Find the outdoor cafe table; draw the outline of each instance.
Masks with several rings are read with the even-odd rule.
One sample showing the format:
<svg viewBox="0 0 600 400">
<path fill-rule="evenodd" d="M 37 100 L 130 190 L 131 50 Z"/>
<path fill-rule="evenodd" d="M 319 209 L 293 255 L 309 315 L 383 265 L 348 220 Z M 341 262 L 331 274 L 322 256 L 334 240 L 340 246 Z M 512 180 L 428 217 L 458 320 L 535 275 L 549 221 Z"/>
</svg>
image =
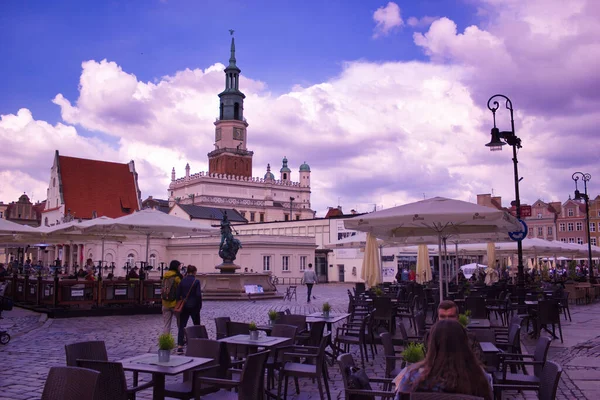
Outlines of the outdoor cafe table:
<svg viewBox="0 0 600 400">
<path fill-rule="evenodd" d="M 486 329 L 491 327 L 490 321 L 487 319 L 471 319 L 471 320 L 467 327 L 469 329 Z"/>
<path fill-rule="evenodd" d="M 124 370 L 130 371 L 151 373 L 153 382 L 153 400 L 164 400 L 165 396 L 165 375 L 173 376 L 197 368 L 214 360 L 210 358 L 206 358 L 183 356 L 171 355 L 169 363 L 158 362 L 158 354 L 147 353 L 142 355 L 128 358 L 121 360 Z"/>
<path fill-rule="evenodd" d="M 491 353 L 495 354 L 500 352 L 500 351 L 493 343 L 489 342 L 479 342 L 480 346 L 483 353 Z"/>
<path fill-rule="evenodd" d="M 240 334 L 220 339 L 217 341 L 229 344 L 250 347 L 254 347 L 271 348 L 290 340 L 290 338 L 283 337 L 265 336 L 260 336 L 255 340 L 250 339 L 250 335 L 244 334 Z"/>
</svg>

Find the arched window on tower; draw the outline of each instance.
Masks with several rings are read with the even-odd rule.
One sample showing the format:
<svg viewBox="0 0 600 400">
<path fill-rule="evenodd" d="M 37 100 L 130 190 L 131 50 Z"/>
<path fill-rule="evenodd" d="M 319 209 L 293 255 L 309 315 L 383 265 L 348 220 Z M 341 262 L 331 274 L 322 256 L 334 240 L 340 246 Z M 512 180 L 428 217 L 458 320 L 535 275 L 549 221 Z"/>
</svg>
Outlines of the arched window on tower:
<svg viewBox="0 0 600 400">
<path fill-rule="evenodd" d="M 234 170 L 237 171 L 237 162 L 234 162 Z"/>
<path fill-rule="evenodd" d="M 287 173 L 284 173 L 283 175 L 283 179 L 286 180 L 287 178 Z"/>
<path fill-rule="evenodd" d="M 223 119 L 224 111 L 224 107 L 223 103 L 220 103 L 220 117 L 221 121 Z"/>
<path fill-rule="evenodd" d="M 239 120 L 239 103 L 236 102 L 234 105 L 234 119 Z"/>
</svg>

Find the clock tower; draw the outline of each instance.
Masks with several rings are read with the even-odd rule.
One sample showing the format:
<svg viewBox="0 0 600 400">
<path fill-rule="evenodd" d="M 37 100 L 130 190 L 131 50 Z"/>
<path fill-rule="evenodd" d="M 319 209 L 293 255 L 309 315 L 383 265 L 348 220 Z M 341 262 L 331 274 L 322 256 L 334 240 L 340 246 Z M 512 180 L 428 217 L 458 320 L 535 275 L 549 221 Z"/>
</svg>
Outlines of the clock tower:
<svg viewBox="0 0 600 400">
<path fill-rule="evenodd" d="M 224 71 L 226 75 L 225 90 L 218 95 L 220 99 L 219 117 L 215 124 L 215 149 L 208 154 L 209 162 L 209 173 L 224 174 L 252 178 L 252 160 L 253 152 L 247 150 L 247 130 L 248 124 L 243 116 L 243 103 L 245 96 L 239 89 L 239 77 L 241 70 L 236 66 L 235 49 L 235 44 L 233 36 L 233 30 L 229 30 L 232 36 L 231 43 L 231 53 L 228 65 Z"/>
</svg>

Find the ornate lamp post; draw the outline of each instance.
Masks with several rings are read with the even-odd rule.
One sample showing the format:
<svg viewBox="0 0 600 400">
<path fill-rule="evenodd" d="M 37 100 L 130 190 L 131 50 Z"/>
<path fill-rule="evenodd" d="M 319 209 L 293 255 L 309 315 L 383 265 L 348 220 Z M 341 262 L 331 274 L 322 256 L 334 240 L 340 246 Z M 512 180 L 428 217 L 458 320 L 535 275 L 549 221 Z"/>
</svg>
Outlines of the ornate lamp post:
<svg viewBox="0 0 600 400">
<path fill-rule="evenodd" d="M 494 125 L 491 131 L 491 141 L 485 145 L 492 151 L 502 150 L 502 146 L 506 144 L 512 147 L 513 151 L 514 178 L 515 190 L 515 195 L 516 217 L 521 220 L 521 206 L 519 190 L 519 184 L 520 180 L 518 172 L 518 168 L 517 149 L 521 149 L 521 140 L 516 136 L 515 132 L 513 110 L 512 102 L 507 96 L 500 94 L 496 94 L 489 99 L 487 103 L 488 109 L 492 112 Z M 500 107 L 499 101 L 505 103 L 505 108 L 510 111 L 511 127 L 511 131 L 500 131 L 496 126 L 496 112 Z M 517 243 L 518 261 L 518 267 L 517 282 L 518 288 L 523 288 L 525 284 L 524 273 L 522 241 L 518 239 Z M 522 304 L 521 298 L 521 294 L 519 294 L 519 303 Z"/>
<path fill-rule="evenodd" d="M 594 281 L 593 271 L 592 264 L 592 258 L 591 239 L 590 230 L 589 207 L 589 198 L 587 190 L 587 182 L 591 179 L 591 175 L 589 173 L 575 172 L 572 176 L 573 181 L 574 180 L 576 189 L 574 199 L 578 201 L 583 200 L 585 201 L 586 211 L 587 238 L 588 250 L 588 259 L 589 279 L 590 283 Z M 578 189 L 578 180 L 581 178 L 584 184 L 584 192 L 582 195 Z"/>
</svg>

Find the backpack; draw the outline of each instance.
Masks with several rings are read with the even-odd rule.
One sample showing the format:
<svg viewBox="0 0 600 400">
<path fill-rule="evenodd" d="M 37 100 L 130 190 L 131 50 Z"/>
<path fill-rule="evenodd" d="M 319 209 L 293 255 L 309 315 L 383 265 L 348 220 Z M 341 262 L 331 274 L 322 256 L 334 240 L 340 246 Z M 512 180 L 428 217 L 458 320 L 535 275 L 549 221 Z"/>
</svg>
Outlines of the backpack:
<svg viewBox="0 0 600 400">
<path fill-rule="evenodd" d="M 162 286 L 161 295 L 162 300 L 171 302 L 176 300 L 176 291 L 175 278 L 177 277 L 171 277 L 163 280 Z"/>
</svg>

